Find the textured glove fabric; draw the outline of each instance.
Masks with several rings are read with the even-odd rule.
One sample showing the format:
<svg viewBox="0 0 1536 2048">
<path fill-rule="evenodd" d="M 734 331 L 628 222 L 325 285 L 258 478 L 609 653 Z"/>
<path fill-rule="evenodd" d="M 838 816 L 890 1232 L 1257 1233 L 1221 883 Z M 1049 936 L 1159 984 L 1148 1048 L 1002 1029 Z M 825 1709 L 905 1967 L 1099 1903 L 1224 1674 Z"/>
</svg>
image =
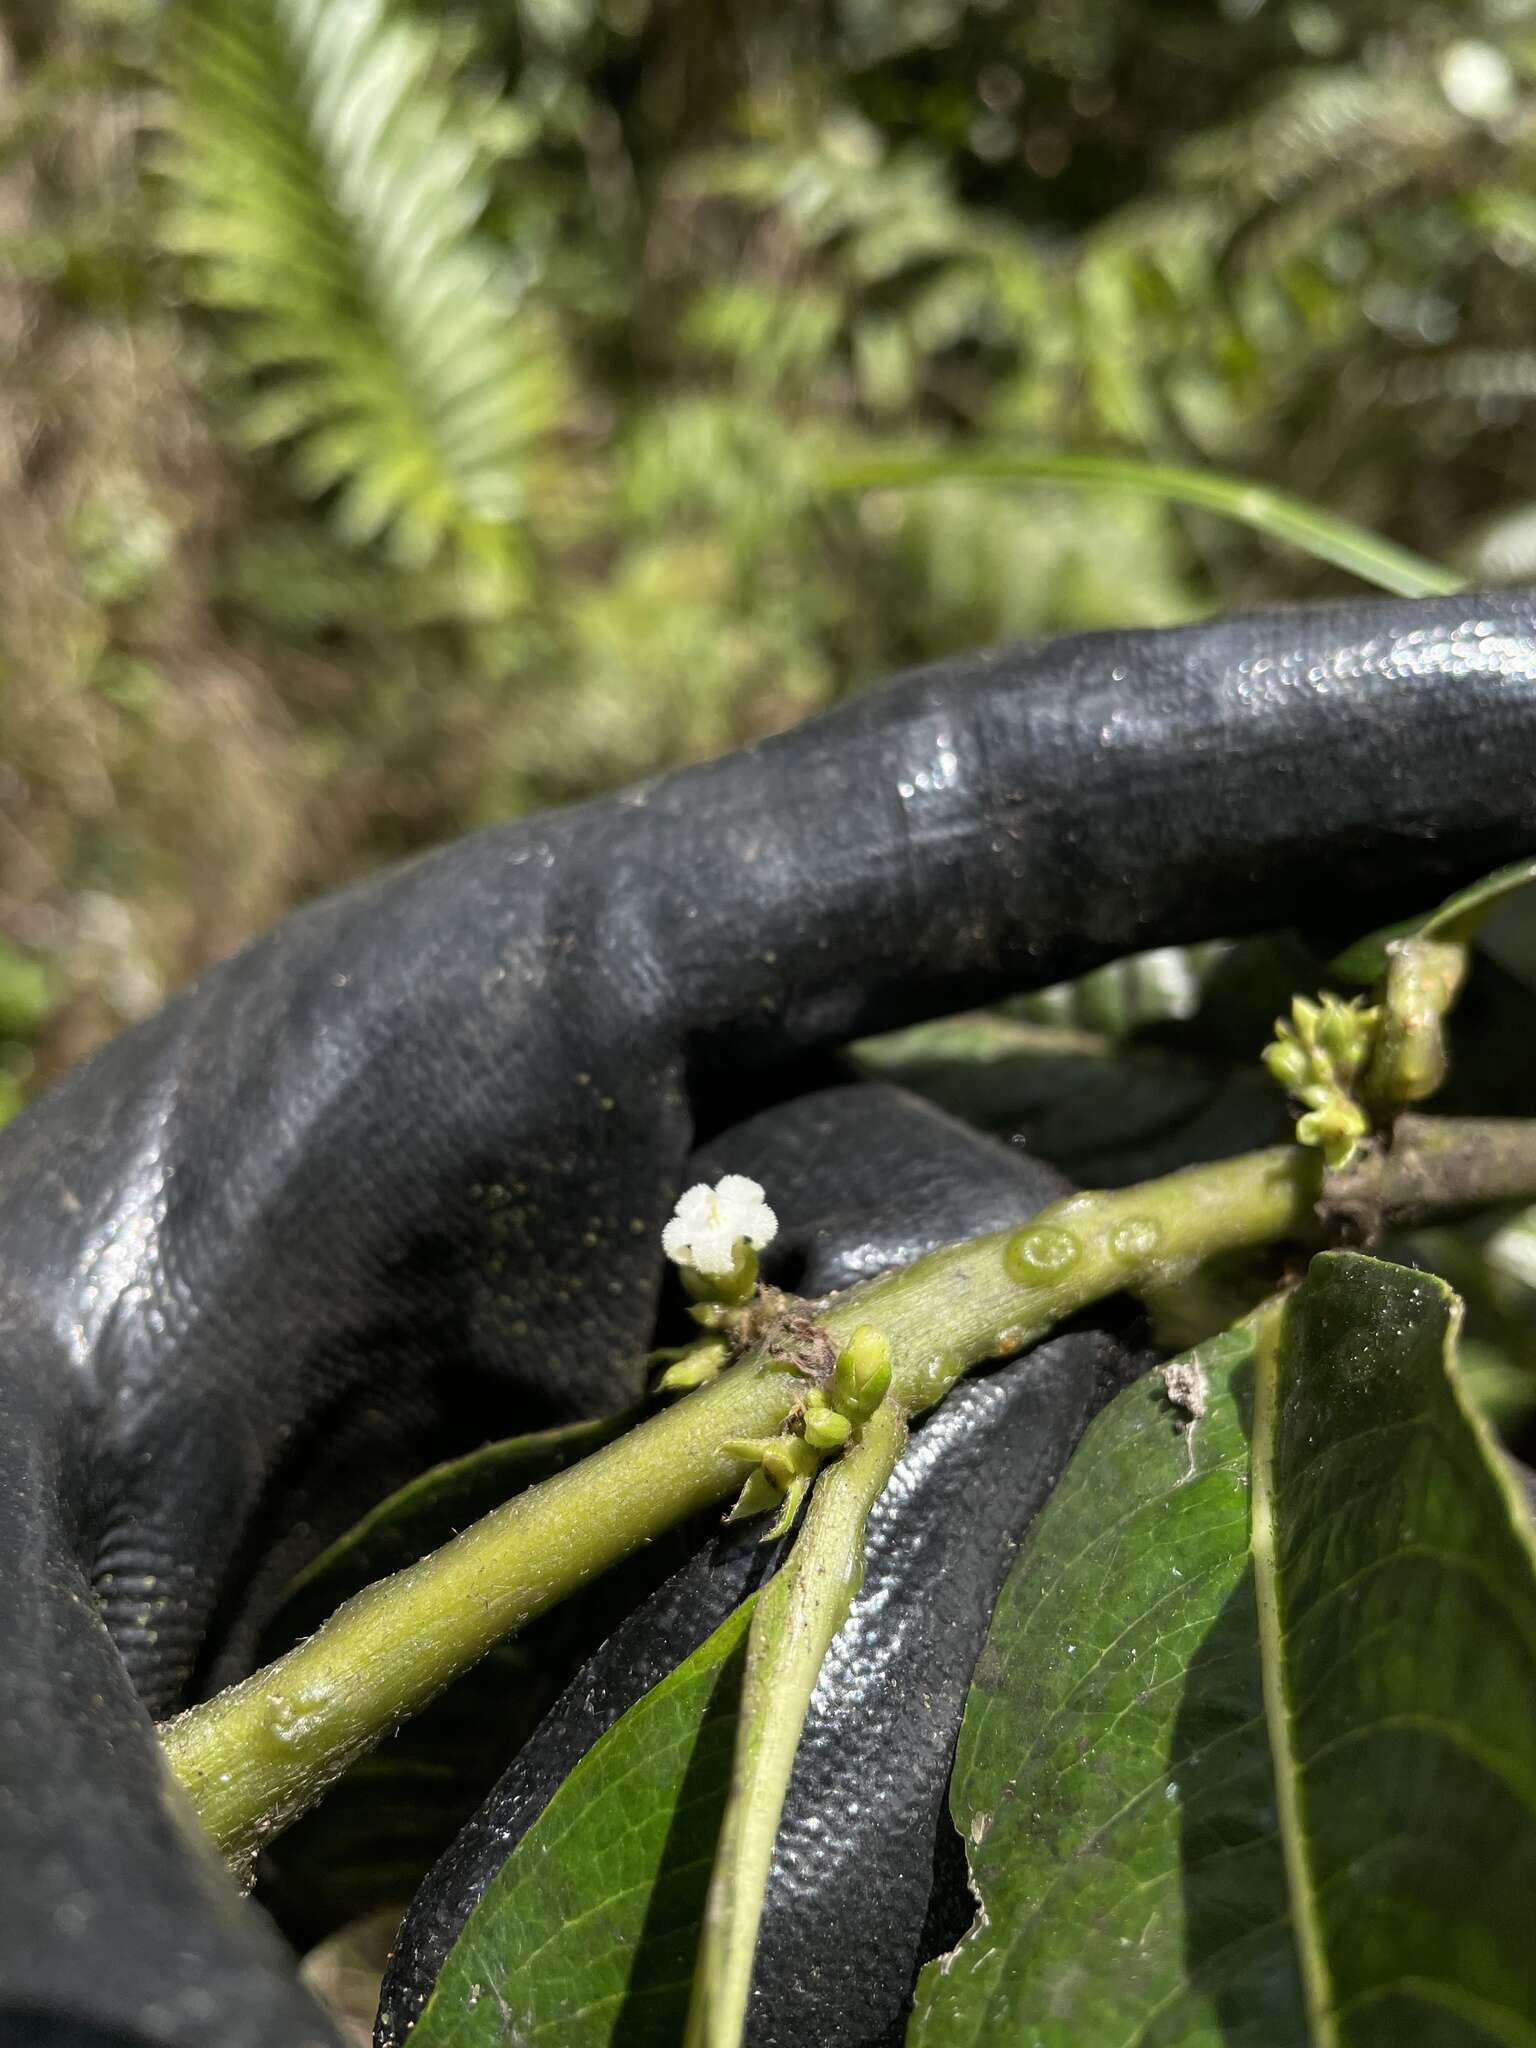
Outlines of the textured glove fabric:
<svg viewBox="0 0 1536 2048">
<path fill-rule="evenodd" d="M 1536 844 L 1536 596 L 1530 592 L 1322 608 L 972 656 L 915 673 L 778 739 L 602 802 L 496 829 L 307 907 L 120 1039 L 0 1134 L 0 1536 L 8 1563 L 0 1585 L 0 2037 L 300 2047 L 323 2038 L 253 1912 L 238 1912 L 173 1815 L 145 1719 L 238 1669 L 287 1572 L 411 1469 L 479 1438 L 600 1410 L 632 1397 L 658 1294 L 657 1239 L 688 1159 L 696 1099 L 861 1032 L 1056 978 L 1139 946 L 1271 927 L 1320 894 L 1371 917 L 1405 909 Z"/>
</svg>

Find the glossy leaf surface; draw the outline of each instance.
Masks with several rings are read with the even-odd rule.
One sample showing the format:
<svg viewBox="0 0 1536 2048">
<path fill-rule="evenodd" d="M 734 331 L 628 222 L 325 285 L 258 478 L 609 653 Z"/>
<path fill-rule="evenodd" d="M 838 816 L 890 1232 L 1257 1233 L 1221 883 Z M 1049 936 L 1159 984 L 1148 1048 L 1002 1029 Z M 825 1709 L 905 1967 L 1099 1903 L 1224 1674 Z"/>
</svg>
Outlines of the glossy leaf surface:
<svg viewBox="0 0 1536 2048">
<path fill-rule="evenodd" d="M 1463 1393 L 1451 1353 L 1455 1298 L 1432 1277 L 1351 1254 L 1317 1259 L 1273 1343 L 1221 1338 L 1189 1359 L 1203 1412 L 1192 1434 L 1158 1374 L 1127 1392 L 1099 1419 L 1017 1563 L 998 1607 L 961 1736 L 952 1801 L 984 1912 L 958 1949 L 924 1973 L 909 2041 L 923 2048 L 1008 2038 L 1050 2048 L 1136 2043 L 1375 2048 L 1529 2041 L 1536 2007 L 1536 1947 L 1528 1937 L 1536 1859 L 1536 1581 L 1531 1529 L 1507 1472 Z"/>
<path fill-rule="evenodd" d="M 491 1883 L 444 1966 L 410 2038 L 415 2048 L 503 2048 L 511 2042 L 562 2044 L 680 2038 L 707 1886 L 731 1771 L 747 1632 L 755 1601 L 748 1599 L 698 1650 L 624 1715 L 581 1760 Z"/>
</svg>

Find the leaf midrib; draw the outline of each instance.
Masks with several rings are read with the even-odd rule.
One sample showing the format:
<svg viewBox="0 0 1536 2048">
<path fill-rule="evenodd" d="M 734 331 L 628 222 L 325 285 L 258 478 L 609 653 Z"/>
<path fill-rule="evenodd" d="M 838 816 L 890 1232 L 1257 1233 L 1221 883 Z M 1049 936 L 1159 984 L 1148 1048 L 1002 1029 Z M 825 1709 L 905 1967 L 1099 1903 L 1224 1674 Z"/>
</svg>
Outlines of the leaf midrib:
<svg viewBox="0 0 1536 2048">
<path fill-rule="evenodd" d="M 1334 2007 L 1333 1988 L 1319 1919 L 1316 1888 L 1308 1859 L 1301 1808 L 1299 1763 L 1293 1740 L 1293 1719 L 1286 1686 L 1275 1538 L 1275 1444 L 1284 1305 L 1273 1304 L 1259 1325 L 1253 1360 L 1252 1499 L 1250 1550 L 1253 1566 L 1262 1696 L 1274 1778 L 1278 1827 L 1309 2033 L 1314 2048 L 1339 2048 L 1340 2036 Z"/>
</svg>

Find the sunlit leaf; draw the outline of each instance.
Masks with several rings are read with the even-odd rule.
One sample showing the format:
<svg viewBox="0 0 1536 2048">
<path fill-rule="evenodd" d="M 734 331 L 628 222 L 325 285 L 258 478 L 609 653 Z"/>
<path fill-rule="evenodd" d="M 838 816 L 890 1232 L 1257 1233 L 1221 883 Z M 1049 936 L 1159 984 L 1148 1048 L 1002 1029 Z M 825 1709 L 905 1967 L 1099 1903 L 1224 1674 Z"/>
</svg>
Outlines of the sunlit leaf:
<svg viewBox="0 0 1536 2048">
<path fill-rule="evenodd" d="M 1153 1375 L 1105 1411 L 1019 1559 L 999 1605 L 962 1730 L 952 1801 L 983 1911 L 960 1947 L 925 1973 L 909 2041 L 921 2048 L 1010 2039 L 1056 2048 L 1135 2041 L 1187 2048 L 1348 2048 L 1525 2041 L 1536 2006 L 1536 1949 L 1528 1935 L 1536 1850 L 1536 1549 L 1519 1494 L 1466 1397 L 1451 1353 L 1456 1301 L 1438 1280 L 1352 1255 L 1326 1255 L 1256 1344 L 1237 1334 L 1195 1353 L 1182 1380 Z"/>
<path fill-rule="evenodd" d="M 749 1597 L 695 1653 L 624 1715 L 577 1765 L 488 1888 L 442 1969 L 410 2037 L 412 2048 L 506 2048 L 514 2040 L 551 2045 L 666 2038 L 653 2032 L 659 2016 L 676 2040 L 687 1999 L 706 1890 L 731 1770 L 746 1638 L 754 1603 Z"/>
</svg>

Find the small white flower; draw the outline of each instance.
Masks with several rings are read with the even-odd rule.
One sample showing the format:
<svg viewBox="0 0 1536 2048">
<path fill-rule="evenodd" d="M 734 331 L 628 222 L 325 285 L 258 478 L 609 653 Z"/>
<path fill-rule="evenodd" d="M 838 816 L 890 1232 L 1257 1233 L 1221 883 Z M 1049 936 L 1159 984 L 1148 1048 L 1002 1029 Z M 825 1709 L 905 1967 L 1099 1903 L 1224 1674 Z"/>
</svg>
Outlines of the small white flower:
<svg viewBox="0 0 1536 2048">
<path fill-rule="evenodd" d="M 763 1188 L 749 1177 L 733 1174 L 724 1176 L 714 1188 L 700 1182 L 680 1195 L 673 1216 L 663 1229 L 663 1250 L 670 1260 L 709 1275 L 728 1275 L 733 1269 L 737 1245 L 743 1240 L 758 1251 L 770 1243 L 777 1232 L 777 1217 L 765 1201 Z"/>
</svg>

